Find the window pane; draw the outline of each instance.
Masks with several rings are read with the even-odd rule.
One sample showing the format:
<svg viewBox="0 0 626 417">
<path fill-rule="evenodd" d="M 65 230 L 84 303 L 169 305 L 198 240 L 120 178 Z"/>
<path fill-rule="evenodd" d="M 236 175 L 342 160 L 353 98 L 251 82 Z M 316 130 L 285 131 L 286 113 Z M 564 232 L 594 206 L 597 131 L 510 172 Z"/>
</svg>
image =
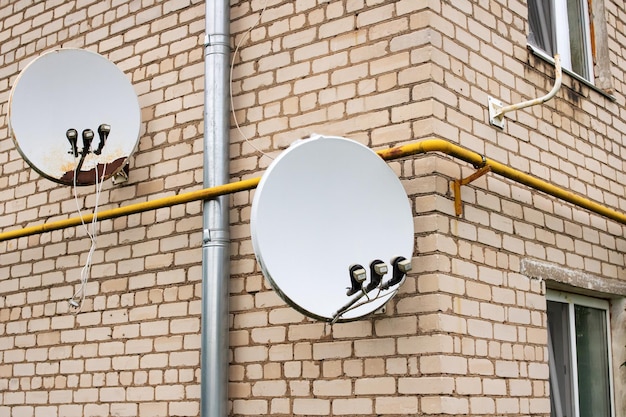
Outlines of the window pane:
<svg viewBox="0 0 626 417">
<path fill-rule="evenodd" d="M 529 43 L 540 48 L 552 57 L 556 51 L 555 43 L 556 45 L 553 19 L 552 2 L 539 0 L 528 0 L 529 24 Z"/>
<path fill-rule="evenodd" d="M 584 12 L 584 7 L 581 0 L 567 0 L 567 5 L 568 23 L 570 34 L 570 50 L 572 70 L 583 77 L 589 80 L 588 67 L 588 52 L 586 47 L 587 43 L 587 37 L 586 28 L 588 24 L 588 19 Z"/>
<path fill-rule="evenodd" d="M 547 309 L 550 343 L 552 350 L 550 359 L 555 362 L 550 368 L 550 379 L 551 417 L 571 417 L 573 405 L 571 395 L 572 389 L 571 385 L 572 381 L 570 365 L 571 363 L 569 322 L 568 305 L 560 302 L 547 301 Z"/>
<path fill-rule="evenodd" d="M 606 321 L 605 311 L 603 310 L 575 305 L 576 340 L 578 379 L 579 401 L 580 417 L 610 417 L 610 397 L 608 368 L 609 370 Z"/>
</svg>

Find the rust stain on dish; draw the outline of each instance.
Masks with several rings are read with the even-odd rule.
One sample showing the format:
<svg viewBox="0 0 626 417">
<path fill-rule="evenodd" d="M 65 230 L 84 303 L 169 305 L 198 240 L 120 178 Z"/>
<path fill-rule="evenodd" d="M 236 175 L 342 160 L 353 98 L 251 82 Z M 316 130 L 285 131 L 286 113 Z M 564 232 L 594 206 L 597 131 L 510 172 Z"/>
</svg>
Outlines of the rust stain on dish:
<svg viewBox="0 0 626 417">
<path fill-rule="evenodd" d="M 119 170 L 126 160 L 126 158 L 122 157 L 106 164 L 99 163 L 97 166 L 97 172 L 101 173 L 101 178 L 104 179 L 108 178 Z M 78 172 L 76 176 L 76 185 L 91 185 L 95 183 L 96 179 L 96 168 Z M 59 180 L 63 183 L 69 185 L 74 185 L 74 170 L 70 169 L 61 176 Z"/>
</svg>

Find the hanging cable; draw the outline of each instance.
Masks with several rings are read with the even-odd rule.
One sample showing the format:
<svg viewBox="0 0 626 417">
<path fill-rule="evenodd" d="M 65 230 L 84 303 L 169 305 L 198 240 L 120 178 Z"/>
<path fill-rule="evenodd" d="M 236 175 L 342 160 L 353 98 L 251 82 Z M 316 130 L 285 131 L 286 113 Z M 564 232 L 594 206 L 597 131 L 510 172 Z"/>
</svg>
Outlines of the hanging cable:
<svg viewBox="0 0 626 417">
<path fill-rule="evenodd" d="M 266 10 L 268 4 L 268 0 L 265 0 L 259 16 L 252 26 L 245 32 L 243 37 L 239 40 L 233 53 L 230 69 L 229 80 L 229 91 L 231 107 L 231 111 L 233 115 L 234 122 L 238 132 L 241 136 L 253 149 L 272 160 L 275 159 L 253 144 L 241 128 L 237 119 L 237 116 L 235 111 L 233 95 L 233 71 L 236 57 L 241 46 L 248 38 L 251 32 L 261 21 L 262 17 Z"/>
<path fill-rule="evenodd" d="M 93 255 L 97 246 L 97 227 L 99 202 L 106 171 L 106 162 L 103 167 L 102 176 L 99 175 L 98 166 L 96 162 L 94 169 L 95 173 L 95 201 L 93 213 L 89 226 L 84 222 L 81 208 L 78 200 L 77 189 L 77 178 L 78 174 L 77 165 L 74 171 L 73 182 L 73 192 L 78 214 L 81 220 L 81 224 L 90 240 L 90 246 L 85 263 L 81 270 L 80 279 L 80 285 L 72 297 L 67 301 L 73 310 L 73 314 L 78 314 L 82 309 L 86 295 L 86 287 L 90 276 L 93 259 Z"/>
</svg>

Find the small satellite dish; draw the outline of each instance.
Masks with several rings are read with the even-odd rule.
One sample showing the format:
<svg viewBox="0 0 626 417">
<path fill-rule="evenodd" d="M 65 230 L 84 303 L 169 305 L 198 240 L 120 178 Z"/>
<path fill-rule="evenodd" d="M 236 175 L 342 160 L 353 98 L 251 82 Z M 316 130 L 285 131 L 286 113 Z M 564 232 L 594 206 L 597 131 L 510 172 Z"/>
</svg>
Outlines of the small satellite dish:
<svg viewBox="0 0 626 417">
<path fill-rule="evenodd" d="M 297 141 L 275 159 L 261 179 L 253 200 L 251 218 L 251 229 L 253 248 L 264 275 L 278 294 L 290 305 L 304 314 L 317 319 L 329 321 L 343 321 L 358 318 L 377 310 L 395 294 L 411 265 L 414 243 L 412 211 L 406 194 L 397 176 L 375 152 L 357 142 L 343 138 L 314 135 L 310 139 Z"/>
<path fill-rule="evenodd" d="M 11 91 L 9 101 L 9 121 L 11 133 L 18 150 L 31 167 L 44 177 L 62 184 L 88 185 L 108 178 L 121 171 L 136 148 L 139 138 L 141 118 L 138 100 L 130 81 L 120 69 L 101 55 L 82 49 L 58 49 L 46 53 L 33 60 L 19 75 Z"/>
</svg>

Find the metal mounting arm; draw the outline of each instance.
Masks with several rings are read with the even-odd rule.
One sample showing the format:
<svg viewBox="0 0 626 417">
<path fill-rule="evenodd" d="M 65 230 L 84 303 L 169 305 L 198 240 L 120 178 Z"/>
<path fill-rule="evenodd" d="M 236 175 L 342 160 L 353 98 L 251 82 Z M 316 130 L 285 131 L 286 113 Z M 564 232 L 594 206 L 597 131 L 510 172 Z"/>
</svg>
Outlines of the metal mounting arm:
<svg viewBox="0 0 626 417">
<path fill-rule="evenodd" d="M 454 180 L 452 183 L 453 192 L 455 201 L 455 213 L 457 217 L 463 215 L 463 209 L 461 197 L 461 186 L 466 185 L 470 183 L 484 175 L 491 170 L 490 166 L 486 164 L 486 159 L 483 155 L 483 161 L 482 166 L 476 166 L 477 170 L 472 174 L 465 178 Z"/>
<path fill-rule="evenodd" d="M 500 128 L 504 128 L 504 114 L 508 112 L 543 103 L 551 99 L 557 92 L 560 88 L 562 80 L 562 72 L 560 60 L 560 57 L 557 53 L 554 57 L 555 65 L 555 82 L 553 88 L 545 95 L 541 97 L 516 104 L 505 106 L 498 100 L 492 97 L 488 97 L 489 117 L 490 124 Z"/>
</svg>

